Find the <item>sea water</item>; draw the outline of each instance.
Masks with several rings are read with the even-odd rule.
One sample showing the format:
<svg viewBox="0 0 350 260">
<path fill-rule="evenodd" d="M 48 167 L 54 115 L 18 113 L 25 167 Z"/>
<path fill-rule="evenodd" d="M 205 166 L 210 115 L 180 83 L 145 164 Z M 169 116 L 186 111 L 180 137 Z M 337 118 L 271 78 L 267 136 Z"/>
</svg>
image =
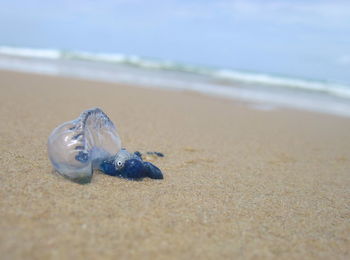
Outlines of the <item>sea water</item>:
<svg viewBox="0 0 350 260">
<path fill-rule="evenodd" d="M 268 110 L 283 107 L 302 109 L 343 116 L 350 117 L 350 84 L 320 80 L 314 80 L 275 75 L 264 73 L 250 72 L 221 68 L 214 68 L 184 64 L 168 61 L 142 58 L 137 56 L 109 53 L 95 53 L 79 51 L 66 51 L 51 49 L 37 49 L 0 46 L 0 69 L 52 75 L 73 77 L 136 85 L 143 87 L 153 87 L 177 90 L 188 90 L 215 96 L 219 96 L 231 99 L 247 101 L 255 109 Z"/>
</svg>

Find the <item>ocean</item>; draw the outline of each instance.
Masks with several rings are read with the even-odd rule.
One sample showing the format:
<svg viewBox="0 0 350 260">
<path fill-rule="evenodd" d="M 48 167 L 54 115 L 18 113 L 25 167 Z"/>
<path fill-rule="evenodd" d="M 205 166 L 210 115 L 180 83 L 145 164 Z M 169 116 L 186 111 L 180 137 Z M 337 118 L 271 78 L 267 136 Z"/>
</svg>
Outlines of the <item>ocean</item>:
<svg viewBox="0 0 350 260">
<path fill-rule="evenodd" d="M 114 53 L 97 53 L 73 50 L 39 49 L 5 46 L 0 46 L 0 69 L 42 74 L 58 76 L 64 76 L 136 85 L 142 87 L 160 88 L 185 91 L 187 90 L 230 99 L 246 101 L 253 109 L 268 110 L 282 108 L 293 108 L 331 114 L 341 116 L 350 117 L 350 84 L 313 79 L 306 79 L 265 73 L 245 71 L 225 68 L 208 67 L 141 57 L 133 55 L 126 55 Z"/>
</svg>

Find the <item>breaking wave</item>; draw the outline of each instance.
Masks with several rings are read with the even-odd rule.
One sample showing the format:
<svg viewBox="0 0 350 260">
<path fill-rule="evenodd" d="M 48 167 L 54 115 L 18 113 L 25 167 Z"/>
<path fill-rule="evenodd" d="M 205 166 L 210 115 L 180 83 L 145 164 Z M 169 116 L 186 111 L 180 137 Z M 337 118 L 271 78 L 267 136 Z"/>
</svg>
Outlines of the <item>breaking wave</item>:
<svg viewBox="0 0 350 260">
<path fill-rule="evenodd" d="M 114 53 L 97 53 L 82 51 L 77 51 L 50 49 L 40 49 L 4 46 L 0 46 L 0 54 L 8 56 L 24 58 L 32 58 L 50 60 L 68 60 L 85 61 L 103 63 L 125 65 L 150 70 L 167 71 L 171 71 L 203 76 L 209 78 L 218 83 L 236 83 L 254 85 L 262 85 L 269 86 L 292 89 L 298 89 L 311 92 L 322 92 L 334 96 L 350 99 L 350 85 L 333 82 L 317 80 L 310 80 L 299 78 L 272 75 L 264 73 L 246 72 L 229 69 L 211 68 L 207 67 L 190 65 L 169 61 L 144 58 L 134 55 L 129 55 Z"/>
</svg>

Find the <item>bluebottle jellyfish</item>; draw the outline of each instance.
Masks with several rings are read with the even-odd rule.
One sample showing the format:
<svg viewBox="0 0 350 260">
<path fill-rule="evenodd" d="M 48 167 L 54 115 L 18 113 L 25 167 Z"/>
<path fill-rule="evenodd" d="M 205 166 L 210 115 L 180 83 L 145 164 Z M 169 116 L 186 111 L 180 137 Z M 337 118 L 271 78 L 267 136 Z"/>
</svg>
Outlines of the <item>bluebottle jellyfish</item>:
<svg viewBox="0 0 350 260">
<path fill-rule="evenodd" d="M 95 108 L 84 111 L 77 119 L 62 124 L 53 130 L 48 139 L 48 155 L 55 170 L 65 177 L 75 182 L 82 183 L 89 183 L 93 175 L 93 171 L 97 169 L 108 175 L 134 180 L 138 180 L 147 177 L 154 179 L 163 179 L 163 175 L 160 169 L 153 164 L 142 160 L 142 156 L 139 152 L 131 153 L 121 147 L 121 140 L 113 123 L 105 113 L 100 108 Z"/>
</svg>

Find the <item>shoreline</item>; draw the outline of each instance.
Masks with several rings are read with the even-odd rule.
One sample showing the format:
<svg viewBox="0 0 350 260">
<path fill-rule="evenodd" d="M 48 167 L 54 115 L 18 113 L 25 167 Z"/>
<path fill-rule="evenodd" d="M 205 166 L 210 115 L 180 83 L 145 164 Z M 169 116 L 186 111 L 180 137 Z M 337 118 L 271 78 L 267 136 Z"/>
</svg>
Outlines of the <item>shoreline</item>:
<svg viewBox="0 0 350 260">
<path fill-rule="evenodd" d="M 3 124 L 0 128 L 0 219 L 0 253 L 4 258 L 19 259 L 75 258 L 80 259 L 112 258 L 145 259 L 163 258 L 178 259 L 249 258 L 290 259 L 313 258 L 345 259 L 350 255 L 349 225 L 350 181 L 350 122 L 347 118 L 289 109 L 278 109 L 266 111 L 254 110 L 244 103 L 185 91 L 170 91 L 152 88 L 141 88 L 119 84 L 59 77 L 0 71 L 0 118 Z M 164 173 L 164 181 L 146 180 L 139 182 L 132 182 L 95 172 L 91 184 L 81 186 L 52 173 L 52 167 L 47 156 L 46 143 L 50 132 L 61 123 L 78 117 L 81 112 L 89 107 L 101 107 L 116 125 L 124 147 L 131 151 L 156 151 L 164 153 L 164 158 L 150 158 Z"/>
<path fill-rule="evenodd" d="M 302 106 L 282 105 L 278 102 L 278 103 L 268 101 L 263 98 L 253 99 L 247 99 L 239 95 L 237 97 L 223 94 L 212 93 L 211 91 L 204 92 L 196 90 L 180 88 L 166 87 L 162 87 L 144 84 L 139 84 L 125 83 L 106 80 L 95 78 L 86 78 L 77 76 L 69 75 L 55 75 L 51 73 L 46 74 L 46 73 L 13 70 L 11 69 L 5 69 L 1 68 L 0 72 L 7 73 L 22 74 L 31 76 L 58 78 L 69 80 L 74 80 L 93 83 L 98 84 L 112 84 L 110 85 L 129 87 L 141 89 L 149 89 L 157 91 L 188 93 L 191 94 L 224 101 L 242 105 L 249 109 L 252 109 L 258 111 L 267 112 L 275 110 L 303 112 L 308 113 L 314 114 L 318 114 L 322 116 L 332 116 L 339 117 L 345 119 L 349 119 L 350 115 L 340 110 L 336 112 L 330 112 L 327 110 L 322 111 L 320 108 L 306 108 Z M 305 99 L 305 104 L 311 100 L 311 96 L 309 100 Z"/>
<path fill-rule="evenodd" d="M 350 118 L 350 86 L 324 81 L 315 81 L 277 76 L 261 73 L 252 73 L 217 69 L 193 68 L 186 71 L 171 69 L 149 67 L 140 60 L 140 67 L 136 61 L 130 64 L 126 61 L 120 61 L 92 59 L 73 57 L 66 57 L 59 52 L 53 57 L 20 56 L 12 56 L 0 55 L 0 69 L 72 78 L 101 81 L 105 82 L 162 89 L 192 91 L 211 96 L 216 96 L 255 104 L 260 107 L 299 109 L 336 115 Z"/>
</svg>

